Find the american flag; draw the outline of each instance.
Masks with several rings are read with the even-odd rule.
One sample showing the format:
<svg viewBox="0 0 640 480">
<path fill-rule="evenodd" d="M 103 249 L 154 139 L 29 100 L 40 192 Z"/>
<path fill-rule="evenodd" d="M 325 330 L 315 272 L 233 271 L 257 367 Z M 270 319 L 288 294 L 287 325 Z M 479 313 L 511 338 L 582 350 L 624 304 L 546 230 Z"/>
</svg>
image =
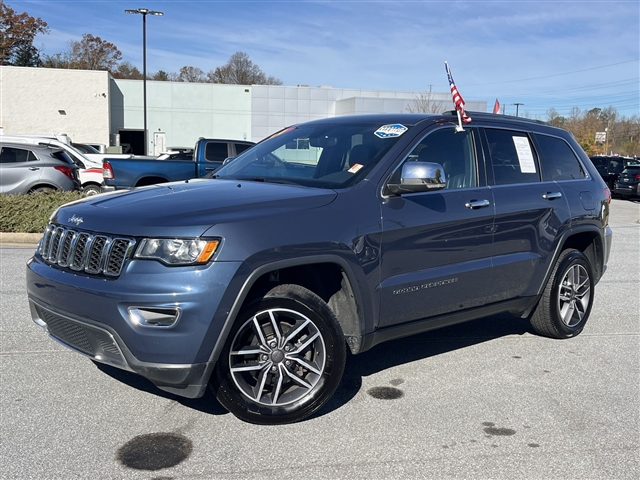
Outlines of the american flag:
<svg viewBox="0 0 640 480">
<path fill-rule="evenodd" d="M 451 73 L 447 62 L 445 62 L 445 66 L 451 91 L 453 101 L 456 110 L 460 111 L 461 116 L 463 123 L 470 123 L 472 118 L 468 116 L 465 111 L 464 108 L 465 103 L 456 86 Z"/>
</svg>

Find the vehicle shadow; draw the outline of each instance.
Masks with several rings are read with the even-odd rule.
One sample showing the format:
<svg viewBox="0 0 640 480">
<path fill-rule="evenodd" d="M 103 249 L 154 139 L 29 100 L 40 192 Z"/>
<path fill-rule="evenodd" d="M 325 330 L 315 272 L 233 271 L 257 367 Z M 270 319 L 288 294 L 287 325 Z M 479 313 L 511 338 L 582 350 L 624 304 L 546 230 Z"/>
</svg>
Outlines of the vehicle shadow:
<svg viewBox="0 0 640 480">
<path fill-rule="evenodd" d="M 349 355 L 342 380 L 337 390 L 327 404 L 310 418 L 318 418 L 338 409 L 349 402 L 362 388 L 362 378 L 393 367 L 438 355 L 510 335 L 521 335 L 533 332 L 528 320 L 518 318 L 508 314 L 500 314 L 380 344 L 368 351 L 358 355 Z M 98 369 L 111 377 L 136 389 L 175 401 L 189 408 L 213 415 L 221 415 L 229 413 L 220 404 L 211 390 L 207 389 L 203 397 L 196 399 L 190 399 L 171 394 L 158 389 L 152 382 L 136 374 L 94 361 Z"/>
<path fill-rule="evenodd" d="M 326 405 L 315 414 L 313 418 L 325 415 L 345 405 L 361 390 L 363 378 L 393 367 L 464 348 L 510 335 L 534 334 L 528 319 L 522 319 L 506 313 L 484 318 L 380 344 L 368 351 L 357 355 L 349 355 L 342 381 L 335 393 Z"/>
<path fill-rule="evenodd" d="M 158 388 L 149 380 L 134 373 L 104 364 L 98 362 L 94 362 L 98 369 L 112 378 L 138 390 L 146 392 L 164 398 L 175 401 L 186 407 L 205 413 L 213 415 L 221 415 L 230 413 L 223 407 L 222 407 L 211 390 L 207 388 L 204 395 L 201 398 L 193 399 L 186 398 L 163 391 Z"/>
</svg>

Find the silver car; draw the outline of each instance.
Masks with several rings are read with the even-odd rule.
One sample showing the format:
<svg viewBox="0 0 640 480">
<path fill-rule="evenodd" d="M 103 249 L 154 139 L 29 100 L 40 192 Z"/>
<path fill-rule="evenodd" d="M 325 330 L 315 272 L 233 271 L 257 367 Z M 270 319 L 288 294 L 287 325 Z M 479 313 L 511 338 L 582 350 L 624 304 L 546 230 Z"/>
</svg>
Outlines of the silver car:
<svg viewBox="0 0 640 480">
<path fill-rule="evenodd" d="M 0 193 L 8 193 L 13 194 L 55 190 L 70 191 L 79 189 L 78 168 L 66 152 L 61 149 L 44 145 L 35 145 L 22 143 L 6 142 L 0 138 Z"/>
</svg>

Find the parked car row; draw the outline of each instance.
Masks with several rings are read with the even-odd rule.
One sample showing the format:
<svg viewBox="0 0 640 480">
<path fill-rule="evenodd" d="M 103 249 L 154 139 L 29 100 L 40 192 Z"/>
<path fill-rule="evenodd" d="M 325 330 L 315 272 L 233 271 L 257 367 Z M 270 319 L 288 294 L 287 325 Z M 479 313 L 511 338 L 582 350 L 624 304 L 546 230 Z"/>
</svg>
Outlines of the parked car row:
<svg viewBox="0 0 640 480">
<path fill-rule="evenodd" d="M 640 167 L 640 159 L 636 158 L 620 156 L 597 155 L 589 157 L 600 175 L 614 195 L 619 195 L 624 198 L 639 195 L 637 188 L 638 179 L 634 178 L 635 169 L 632 167 Z"/>
<path fill-rule="evenodd" d="M 628 198 L 632 196 L 640 196 L 640 164 L 635 164 L 633 165 L 629 165 L 621 172 L 620 176 L 615 183 L 613 191 L 615 195 L 619 195 L 624 198 Z"/>
</svg>

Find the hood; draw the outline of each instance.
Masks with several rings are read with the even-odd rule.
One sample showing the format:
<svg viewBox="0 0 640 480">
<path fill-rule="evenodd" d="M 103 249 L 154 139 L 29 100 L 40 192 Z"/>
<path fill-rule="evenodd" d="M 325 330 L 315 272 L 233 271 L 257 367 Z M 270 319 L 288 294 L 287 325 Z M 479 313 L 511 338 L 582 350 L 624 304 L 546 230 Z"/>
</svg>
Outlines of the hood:
<svg viewBox="0 0 640 480">
<path fill-rule="evenodd" d="M 64 205 L 57 210 L 51 218 L 54 223 L 77 229 L 126 236 L 173 236 L 198 237 L 215 224 L 288 213 L 294 211 L 321 207 L 333 201 L 337 194 L 332 190 L 268 183 L 219 179 L 205 180 L 201 179 L 143 187 L 130 191 L 99 195 Z"/>
</svg>

